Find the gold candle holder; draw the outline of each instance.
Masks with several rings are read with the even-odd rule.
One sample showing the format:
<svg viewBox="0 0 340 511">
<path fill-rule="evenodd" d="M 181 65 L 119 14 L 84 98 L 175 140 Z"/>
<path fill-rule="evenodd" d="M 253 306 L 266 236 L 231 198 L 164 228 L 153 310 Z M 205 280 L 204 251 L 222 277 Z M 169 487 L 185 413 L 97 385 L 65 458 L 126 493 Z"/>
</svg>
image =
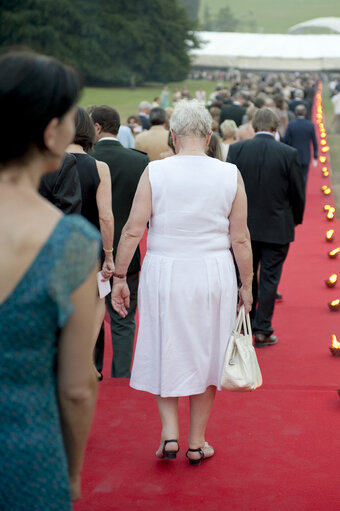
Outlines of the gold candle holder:
<svg viewBox="0 0 340 511">
<path fill-rule="evenodd" d="M 334 236 L 335 232 L 334 229 L 331 229 L 327 231 L 325 237 L 328 242 L 332 242 L 334 240 Z"/>
<path fill-rule="evenodd" d="M 332 221 L 334 219 L 335 213 L 335 208 L 332 207 L 328 210 L 327 215 L 327 220 Z"/>
<path fill-rule="evenodd" d="M 339 311 L 340 309 L 340 299 L 336 299 L 328 303 L 328 306 L 331 311 Z"/>
<path fill-rule="evenodd" d="M 340 251 L 340 247 L 338 247 L 332 250 L 333 251 L 328 252 L 328 256 L 331 258 L 336 258 L 338 255 Z"/>
<path fill-rule="evenodd" d="M 338 342 L 335 334 L 332 334 L 332 344 L 329 348 L 333 356 L 339 357 L 340 355 L 340 342 Z"/>
<path fill-rule="evenodd" d="M 325 283 L 327 287 L 331 288 L 335 287 L 335 286 L 337 282 L 337 274 L 332 274 L 326 281 L 325 279 Z"/>
</svg>

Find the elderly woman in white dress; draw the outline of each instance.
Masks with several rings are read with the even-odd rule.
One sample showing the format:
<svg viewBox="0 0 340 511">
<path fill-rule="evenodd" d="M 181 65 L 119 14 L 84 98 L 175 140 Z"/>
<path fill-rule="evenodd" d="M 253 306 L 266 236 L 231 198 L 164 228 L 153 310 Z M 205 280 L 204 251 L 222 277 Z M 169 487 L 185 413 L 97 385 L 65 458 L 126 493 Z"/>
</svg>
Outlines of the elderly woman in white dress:
<svg viewBox="0 0 340 511">
<path fill-rule="evenodd" d="M 176 155 L 172 157 L 150 163 L 142 175 L 128 220 L 123 230 L 117 253 L 112 303 L 116 311 L 124 317 L 129 306 L 129 291 L 126 281 L 126 273 L 131 258 L 145 230 L 146 224 L 150 222 L 146 255 L 142 267 L 139 292 L 139 330 L 130 385 L 136 389 L 155 394 L 162 425 L 161 442 L 156 454 L 158 458 L 175 458 L 179 448 L 178 397 L 190 396 L 190 426 L 187 455 L 191 465 L 199 465 L 202 459 L 211 457 L 215 450 L 206 442 L 205 432 L 216 391 L 221 389 L 221 378 L 224 354 L 235 320 L 238 294 L 232 248 L 240 274 L 239 301 L 249 313 L 252 302 L 252 257 L 247 221 L 247 203 L 243 182 L 239 172 L 235 166 L 207 156 L 205 150 L 210 139 L 212 119 L 208 111 L 195 100 L 183 100 L 176 105 L 170 124 Z"/>
</svg>

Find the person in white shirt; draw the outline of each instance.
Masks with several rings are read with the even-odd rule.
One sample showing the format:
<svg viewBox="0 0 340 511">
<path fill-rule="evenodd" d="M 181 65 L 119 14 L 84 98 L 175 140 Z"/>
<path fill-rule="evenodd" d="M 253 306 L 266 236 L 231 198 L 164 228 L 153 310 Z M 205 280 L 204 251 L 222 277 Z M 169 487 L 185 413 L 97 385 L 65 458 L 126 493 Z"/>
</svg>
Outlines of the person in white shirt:
<svg viewBox="0 0 340 511">
<path fill-rule="evenodd" d="M 118 132 L 117 139 L 124 147 L 130 149 L 134 149 L 135 146 L 135 142 L 134 137 L 131 130 L 128 126 L 125 126 L 121 125 Z"/>
<path fill-rule="evenodd" d="M 195 92 L 195 96 L 196 98 L 199 102 L 200 103 L 204 105 L 206 104 L 206 91 L 201 88 Z"/>
<path fill-rule="evenodd" d="M 334 111 L 334 126 L 335 132 L 336 134 L 340 134 L 340 92 L 336 91 L 336 92 L 332 97 L 331 99 L 333 103 Z"/>
</svg>

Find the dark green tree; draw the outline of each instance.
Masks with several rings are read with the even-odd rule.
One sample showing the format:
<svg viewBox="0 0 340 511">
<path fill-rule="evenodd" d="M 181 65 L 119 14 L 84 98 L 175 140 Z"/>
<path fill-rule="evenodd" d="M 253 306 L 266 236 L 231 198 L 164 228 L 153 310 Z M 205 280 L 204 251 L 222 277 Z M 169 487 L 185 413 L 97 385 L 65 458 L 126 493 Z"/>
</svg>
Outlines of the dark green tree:
<svg viewBox="0 0 340 511">
<path fill-rule="evenodd" d="M 178 0 L 180 5 L 186 8 L 189 17 L 192 21 L 197 22 L 198 20 L 198 13 L 200 4 L 200 0 Z"/>
<path fill-rule="evenodd" d="M 239 23 L 238 19 L 234 16 L 229 6 L 225 6 L 219 10 L 213 21 L 213 31 L 233 32 L 235 31 Z"/>
<path fill-rule="evenodd" d="M 204 20 L 201 27 L 203 31 L 204 30 L 207 31 L 212 31 L 213 29 L 213 25 L 210 10 L 208 6 L 209 5 L 206 5 L 204 11 Z"/>
<path fill-rule="evenodd" d="M 204 12 L 204 18 L 201 29 L 211 31 L 230 32 L 234 32 L 238 27 L 240 23 L 238 19 L 234 16 L 229 6 L 221 7 L 215 16 L 211 16 L 210 11 L 207 5 Z"/>
<path fill-rule="evenodd" d="M 2 51 L 12 46 L 24 46 L 56 57 L 78 68 L 82 73 L 87 83 L 93 85 L 129 84 L 133 78 L 138 84 L 148 80 L 165 82 L 181 80 L 186 77 L 190 68 L 189 49 L 197 44 L 193 31 L 194 25 L 190 20 L 185 9 L 172 0 L 149 0 L 145 2 L 138 0 L 67 0 L 0 0 L 1 27 L 0 46 Z"/>
</svg>

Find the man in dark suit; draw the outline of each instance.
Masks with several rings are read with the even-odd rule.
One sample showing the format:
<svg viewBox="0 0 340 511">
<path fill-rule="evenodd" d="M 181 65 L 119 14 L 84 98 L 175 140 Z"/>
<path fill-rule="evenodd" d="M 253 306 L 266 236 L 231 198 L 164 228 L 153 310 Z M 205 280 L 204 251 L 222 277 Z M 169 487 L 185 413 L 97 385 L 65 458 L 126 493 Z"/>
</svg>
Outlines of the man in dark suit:
<svg viewBox="0 0 340 511">
<path fill-rule="evenodd" d="M 236 92 L 233 97 L 233 104 L 227 104 L 222 107 L 220 117 L 220 125 L 224 120 L 229 119 L 234 120 L 237 126 L 240 126 L 242 122 L 242 119 L 246 112 L 246 110 L 243 106 L 245 99 L 241 92 Z"/>
<path fill-rule="evenodd" d="M 253 120 L 253 126 L 256 133 L 254 138 L 232 144 L 229 148 L 227 161 L 236 164 L 242 174 L 248 199 L 248 225 L 252 242 L 254 275 L 253 280 L 253 307 L 251 313 L 253 332 L 255 336 L 255 346 L 260 347 L 277 344 L 277 337 L 273 335 L 272 320 L 278 283 L 281 275 L 283 264 L 287 255 L 290 242 L 294 240 L 294 227 L 298 224 L 302 223 L 305 197 L 303 176 L 299 162 L 297 150 L 275 140 L 274 136 L 278 126 L 278 119 L 274 112 L 267 108 L 257 110 Z M 257 276 L 259 264 L 260 268 L 259 284 Z"/>
<path fill-rule="evenodd" d="M 149 119 L 149 115 L 151 107 L 150 103 L 146 101 L 142 101 L 139 106 L 139 116 L 143 130 L 149 130 L 151 126 L 150 123 Z"/>
<path fill-rule="evenodd" d="M 290 111 L 294 113 L 295 109 L 298 105 L 302 105 L 306 107 L 306 112 L 307 119 L 311 119 L 311 112 L 309 102 L 303 99 L 304 97 L 304 93 L 302 89 L 296 89 L 294 93 L 294 99 L 289 102 L 288 107 Z"/>
<path fill-rule="evenodd" d="M 96 135 L 96 143 L 93 155 L 97 160 L 103 161 L 108 164 L 110 170 L 112 186 L 112 206 L 114 218 L 114 244 L 113 249 L 115 255 L 123 226 L 124 226 L 128 218 L 137 186 L 141 175 L 149 162 L 148 156 L 138 151 L 124 148 L 117 139 L 120 122 L 119 112 L 108 106 L 94 107 L 90 114 L 94 124 Z M 111 377 L 129 378 L 134 341 L 135 327 L 134 319 L 137 305 L 138 277 L 140 266 L 140 253 L 139 248 L 135 252 L 127 273 L 127 282 L 131 293 L 129 313 L 126 318 L 121 318 L 113 309 L 111 303 L 111 296 L 107 294 L 106 303 L 111 321 L 111 327 L 113 351 L 113 357 L 111 369 Z M 99 336 L 95 350 L 95 361 L 97 370 L 101 371 L 103 362 L 104 339 L 103 330 Z"/>
<path fill-rule="evenodd" d="M 297 149 L 298 151 L 300 162 L 302 168 L 305 184 L 307 183 L 308 172 L 311 156 L 311 142 L 313 145 L 314 159 L 318 159 L 318 150 L 314 126 L 313 123 L 305 118 L 307 113 L 306 107 L 301 104 L 295 107 L 295 111 L 296 119 L 289 122 L 286 132 L 282 140 L 285 143 Z"/>
</svg>

